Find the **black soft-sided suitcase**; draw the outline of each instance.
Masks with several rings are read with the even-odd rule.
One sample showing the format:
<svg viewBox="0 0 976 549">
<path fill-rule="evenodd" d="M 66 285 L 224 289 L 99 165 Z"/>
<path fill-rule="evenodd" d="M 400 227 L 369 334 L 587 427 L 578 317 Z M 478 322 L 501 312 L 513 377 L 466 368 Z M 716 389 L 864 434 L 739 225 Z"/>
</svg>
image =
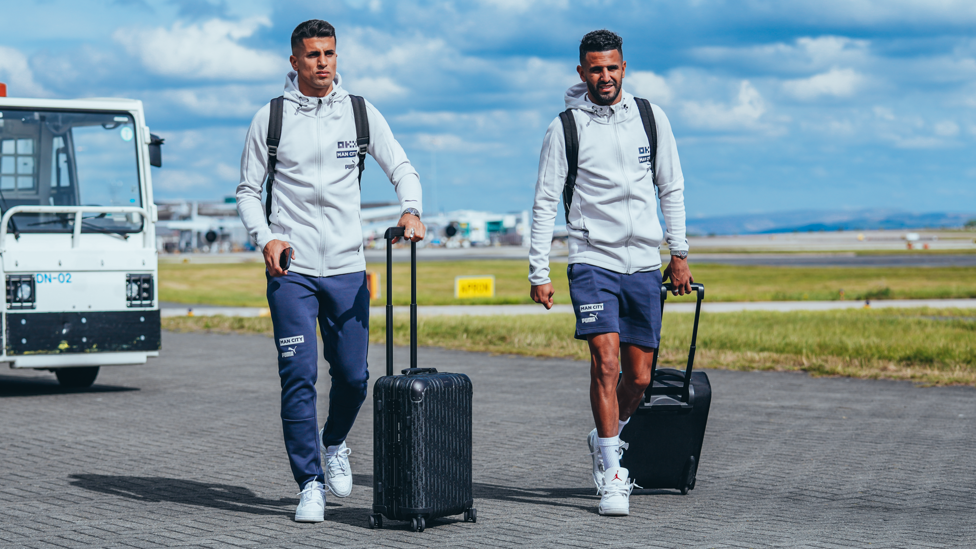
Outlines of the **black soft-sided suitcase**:
<svg viewBox="0 0 976 549">
<path fill-rule="evenodd" d="M 621 440 L 629 445 L 621 460 L 621 466 L 628 469 L 630 477 L 641 487 L 647 489 L 679 489 L 683 495 L 694 488 L 702 447 L 711 398 L 711 387 L 705 372 L 693 372 L 698 327 L 702 300 L 704 296 L 704 285 L 692 284 L 697 298 L 691 344 L 685 372 L 673 369 L 657 369 L 657 351 L 652 362 L 652 383 L 647 389 L 640 405 L 620 435 Z M 666 283 L 661 290 L 662 309 L 671 285 Z"/>
<path fill-rule="evenodd" d="M 374 496 L 373 513 L 369 518 L 370 528 L 382 527 L 383 518 L 411 522 L 412 531 L 423 531 L 427 521 L 440 517 L 463 514 L 466 521 L 476 521 L 477 515 L 473 506 L 472 469 L 472 383 L 466 374 L 440 373 L 434 368 L 417 368 L 416 244 L 411 242 L 411 251 L 410 368 L 403 370 L 401 376 L 393 376 L 392 242 L 392 238 L 405 235 L 402 226 L 386 230 L 387 246 L 386 375 L 376 381 L 373 391 L 374 415 Z"/>
</svg>

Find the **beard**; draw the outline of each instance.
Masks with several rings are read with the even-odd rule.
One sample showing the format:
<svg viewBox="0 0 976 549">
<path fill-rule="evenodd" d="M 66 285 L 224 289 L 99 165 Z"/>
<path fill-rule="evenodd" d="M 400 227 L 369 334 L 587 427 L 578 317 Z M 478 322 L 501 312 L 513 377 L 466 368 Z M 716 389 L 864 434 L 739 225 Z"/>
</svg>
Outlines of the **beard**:
<svg viewBox="0 0 976 549">
<path fill-rule="evenodd" d="M 590 95 L 596 104 L 603 106 L 611 105 L 616 100 L 620 93 L 621 88 L 618 82 L 611 79 L 614 85 L 613 90 L 609 93 L 601 94 L 595 86 L 588 81 L 586 83 Z"/>
</svg>

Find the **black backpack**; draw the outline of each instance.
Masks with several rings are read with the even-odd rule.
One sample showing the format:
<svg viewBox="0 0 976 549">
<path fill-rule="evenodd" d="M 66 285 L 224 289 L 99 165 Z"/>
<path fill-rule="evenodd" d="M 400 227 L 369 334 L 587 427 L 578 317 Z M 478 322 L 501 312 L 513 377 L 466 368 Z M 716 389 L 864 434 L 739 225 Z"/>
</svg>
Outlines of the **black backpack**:
<svg viewBox="0 0 976 549">
<path fill-rule="evenodd" d="M 578 171 L 579 137 L 572 109 L 568 109 L 559 114 L 563 126 L 568 170 L 563 192 L 563 199 L 566 218 L 568 224 L 569 215 Z M 656 169 L 656 156 L 657 142 L 656 125 L 649 101 L 641 98 L 634 98 L 640 115 L 650 148 L 650 160 L 653 179 Z"/>
<path fill-rule="evenodd" d="M 268 148 L 268 173 L 266 187 L 266 216 L 270 226 L 270 221 L 272 202 L 272 189 L 275 177 L 277 158 L 277 150 L 280 140 L 282 127 L 284 96 L 279 96 L 271 101 L 270 108 L 268 131 L 266 141 Z M 358 179 L 361 188 L 361 179 L 365 164 L 365 158 L 370 138 L 368 118 L 364 99 L 360 96 L 350 95 L 354 115 L 357 137 L 356 141 L 358 148 L 357 156 L 359 169 Z"/>
</svg>

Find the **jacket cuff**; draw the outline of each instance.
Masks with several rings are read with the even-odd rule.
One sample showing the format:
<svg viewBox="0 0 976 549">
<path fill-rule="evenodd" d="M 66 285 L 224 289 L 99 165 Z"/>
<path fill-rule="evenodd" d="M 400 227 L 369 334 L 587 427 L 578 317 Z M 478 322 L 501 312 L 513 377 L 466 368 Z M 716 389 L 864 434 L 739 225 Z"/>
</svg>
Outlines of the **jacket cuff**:
<svg viewBox="0 0 976 549">
<path fill-rule="evenodd" d="M 283 235 L 273 233 L 269 230 L 263 231 L 256 237 L 256 243 L 258 247 L 258 251 L 263 252 L 268 243 L 274 240 L 285 240 L 285 236 Z"/>
</svg>

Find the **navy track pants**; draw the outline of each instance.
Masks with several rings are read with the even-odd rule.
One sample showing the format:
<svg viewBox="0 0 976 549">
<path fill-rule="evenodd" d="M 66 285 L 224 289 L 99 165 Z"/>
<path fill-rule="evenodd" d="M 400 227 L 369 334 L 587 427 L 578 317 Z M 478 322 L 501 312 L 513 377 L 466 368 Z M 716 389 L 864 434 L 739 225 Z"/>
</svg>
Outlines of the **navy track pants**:
<svg viewBox="0 0 976 549">
<path fill-rule="evenodd" d="M 364 271 L 328 277 L 313 277 L 291 272 L 283 277 L 268 277 L 267 296 L 274 328 L 281 388 L 281 415 L 285 444 L 294 477 L 300 488 L 311 480 L 325 481 L 320 458 L 320 445 L 337 445 L 344 441 L 351 428 L 366 397 L 368 376 L 367 361 L 369 316 L 369 294 Z M 332 385 L 329 397 L 329 410 L 322 440 L 318 440 L 316 408 L 317 354 L 316 319 L 320 324 L 325 360 L 329 363 Z"/>
</svg>

